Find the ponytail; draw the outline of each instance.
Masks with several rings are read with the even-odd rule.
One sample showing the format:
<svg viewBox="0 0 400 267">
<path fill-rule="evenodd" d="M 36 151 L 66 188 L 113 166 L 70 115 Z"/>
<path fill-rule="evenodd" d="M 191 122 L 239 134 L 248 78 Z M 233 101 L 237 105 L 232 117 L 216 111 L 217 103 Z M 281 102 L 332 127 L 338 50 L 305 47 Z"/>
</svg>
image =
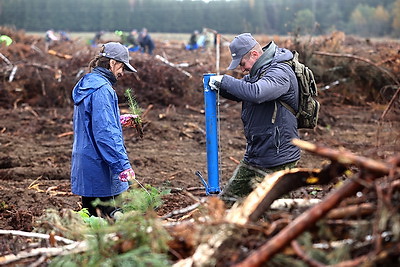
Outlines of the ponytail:
<svg viewBox="0 0 400 267">
<path fill-rule="evenodd" d="M 110 69 L 110 59 L 106 57 L 105 57 L 101 54 L 104 52 L 105 46 L 103 45 L 101 50 L 99 54 L 94 57 L 90 62 L 88 67 L 90 72 L 96 67 L 102 67 L 108 69 Z"/>
</svg>

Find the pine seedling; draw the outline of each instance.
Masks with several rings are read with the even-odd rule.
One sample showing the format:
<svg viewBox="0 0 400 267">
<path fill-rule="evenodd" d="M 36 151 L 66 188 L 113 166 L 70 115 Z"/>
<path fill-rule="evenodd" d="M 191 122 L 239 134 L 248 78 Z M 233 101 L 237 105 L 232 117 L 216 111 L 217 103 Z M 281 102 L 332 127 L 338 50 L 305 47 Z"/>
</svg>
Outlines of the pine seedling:
<svg viewBox="0 0 400 267">
<path fill-rule="evenodd" d="M 128 103 L 129 109 L 132 115 L 137 115 L 137 117 L 135 118 L 133 118 L 133 120 L 135 127 L 139 134 L 142 139 L 143 135 L 142 122 L 141 116 L 143 111 L 142 110 L 139 106 L 135 98 L 132 94 L 132 90 L 129 88 L 125 90 L 125 95 L 128 101 Z"/>
<path fill-rule="evenodd" d="M 135 98 L 132 94 L 132 90 L 129 88 L 125 90 L 125 95 L 128 101 L 129 109 L 132 115 L 138 115 L 137 120 L 137 121 L 141 123 L 141 117 L 140 117 L 142 114 L 142 110 L 139 106 Z"/>
<path fill-rule="evenodd" d="M 160 190 L 150 185 L 141 185 L 141 188 L 133 188 L 123 193 L 121 198 L 117 199 L 117 205 L 121 206 L 124 212 L 135 211 L 142 213 L 145 213 L 150 210 L 154 210 L 160 207 L 163 203 L 162 198 L 165 195 L 169 194 L 171 190 Z M 119 200 L 122 203 L 118 203 Z"/>
</svg>

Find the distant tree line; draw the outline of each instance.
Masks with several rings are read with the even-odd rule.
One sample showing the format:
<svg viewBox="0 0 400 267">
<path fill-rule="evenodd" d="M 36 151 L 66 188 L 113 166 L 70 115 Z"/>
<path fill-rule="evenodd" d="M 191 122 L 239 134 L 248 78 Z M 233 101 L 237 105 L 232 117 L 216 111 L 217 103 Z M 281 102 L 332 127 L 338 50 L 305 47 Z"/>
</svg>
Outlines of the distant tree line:
<svg viewBox="0 0 400 267">
<path fill-rule="evenodd" d="M 44 31 L 49 29 L 84 32 L 121 30 L 128 31 L 134 28 L 139 29 L 145 27 L 150 31 L 156 32 L 189 33 L 196 29 L 200 30 L 205 27 L 214 29 L 222 33 L 228 33 L 251 32 L 257 34 L 269 34 L 286 35 L 290 33 L 305 34 L 325 34 L 335 30 L 343 31 L 348 34 L 355 34 L 363 36 L 383 36 L 400 37 L 400 0 L 301 0 L 216 0 L 212 1 L 190 0 L 0 0 L 0 25 L 14 27 L 28 31 Z"/>
</svg>

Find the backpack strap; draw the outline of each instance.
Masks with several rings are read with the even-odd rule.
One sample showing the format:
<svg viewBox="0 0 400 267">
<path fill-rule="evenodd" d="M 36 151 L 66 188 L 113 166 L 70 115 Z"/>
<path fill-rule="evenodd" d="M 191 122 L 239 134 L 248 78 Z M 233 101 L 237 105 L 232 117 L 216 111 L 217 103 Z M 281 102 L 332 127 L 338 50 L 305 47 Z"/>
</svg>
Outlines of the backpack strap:
<svg viewBox="0 0 400 267">
<path fill-rule="evenodd" d="M 282 105 L 286 108 L 297 118 L 297 115 L 294 109 L 289 105 L 281 100 L 278 100 L 280 103 Z"/>
<path fill-rule="evenodd" d="M 292 114 L 296 116 L 297 119 L 297 115 L 294 109 L 290 105 L 286 103 L 281 100 L 279 100 L 280 103 L 289 110 Z M 296 53 L 294 53 L 292 59 L 287 61 L 283 61 L 282 63 L 284 63 L 290 66 L 290 67 L 293 71 L 293 64 L 294 66 L 293 60 L 296 58 L 294 57 L 298 58 L 298 54 Z M 296 76 L 296 73 L 295 74 Z"/>
<path fill-rule="evenodd" d="M 296 118 L 298 117 L 294 109 L 286 103 L 281 100 L 278 100 L 281 105 L 282 105 L 290 111 Z M 275 122 L 277 113 L 277 105 L 275 100 L 274 102 L 274 106 L 275 104 L 274 110 L 271 121 L 274 125 Z"/>
</svg>

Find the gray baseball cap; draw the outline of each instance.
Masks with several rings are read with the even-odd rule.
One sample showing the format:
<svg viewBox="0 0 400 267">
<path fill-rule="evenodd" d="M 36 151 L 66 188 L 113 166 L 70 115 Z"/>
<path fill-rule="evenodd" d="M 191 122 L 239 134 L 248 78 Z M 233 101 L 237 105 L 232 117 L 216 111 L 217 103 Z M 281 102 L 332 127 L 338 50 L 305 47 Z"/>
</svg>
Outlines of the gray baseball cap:
<svg viewBox="0 0 400 267">
<path fill-rule="evenodd" d="M 126 71 L 127 70 L 133 72 L 137 72 L 137 71 L 129 62 L 129 53 L 128 48 L 118 42 L 110 42 L 105 44 L 104 45 L 104 51 L 101 55 L 108 58 L 124 63 Z"/>
<path fill-rule="evenodd" d="M 238 67 L 238 66 L 244 55 L 246 55 L 257 43 L 257 42 L 252 36 L 250 33 L 242 33 L 234 38 L 234 40 L 230 43 L 229 48 L 231 52 L 232 60 L 228 68 L 228 70 L 232 70 Z"/>
</svg>

